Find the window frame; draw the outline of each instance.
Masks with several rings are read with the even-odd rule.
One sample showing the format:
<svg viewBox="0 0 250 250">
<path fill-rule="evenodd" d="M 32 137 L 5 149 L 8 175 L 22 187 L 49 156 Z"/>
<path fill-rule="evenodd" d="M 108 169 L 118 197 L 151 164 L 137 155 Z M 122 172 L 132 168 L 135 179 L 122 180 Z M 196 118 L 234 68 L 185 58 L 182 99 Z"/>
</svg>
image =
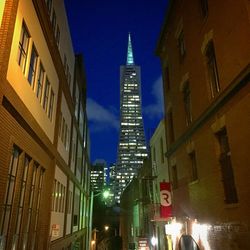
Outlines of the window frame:
<svg viewBox="0 0 250 250">
<path fill-rule="evenodd" d="M 171 165 L 172 179 L 172 185 L 173 189 L 177 189 L 178 187 L 178 173 L 176 164 L 172 166 Z"/>
<path fill-rule="evenodd" d="M 43 88 L 45 77 L 45 70 L 41 62 L 40 61 L 38 75 L 36 82 L 36 95 L 40 103 L 41 103 L 42 98 L 42 94 Z"/>
<path fill-rule="evenodd" d="M 27 26 L 23 20 L 21 32 L 19 40 L 18 51 L 17 61 L 19 66 L 20 66 L 23 73 L 24 75 L 25 73 L 26 65 L 27 61 L 30 38 L 30 35 Z"/>
<path fill-rule="evenodd" d="M 204 19 L 205 18 L 208 16 L 208 9 L 209 11 L 208 6 L 208 0 L 200 0 L 201 13 Z"/>
<path fill-rule="evenodd" d="M 205 55 L 206 59 L 206 63 L 208 75 L 209 85 L 211 93 L 212 98 L 214 98 L 220 91 L 220 85 L 219 80 L 218 69 L 216 60 L 216 56 L 214 44 L 212 40 L 210 41 L 209 41 L 206 47 Z"/>
<path fill-rule="evenodd" d="M 49 119 L 52 121 L 53 113 L 54 106 L 55 94 L 52 88 L 51 88 L 49 101 L 48 114 Z"/>
<path fill-rule="evenodd" d="M 179 55 L 181 61 L 183 60 L 186 54 L 186 47 L 184 33 L 183 29 L 182 28 L 178 35 L 177 39 L 178 43 Z"/>
<path fill-rule="evenodd" d="M 189 157 L 191 164 L 191 182 L 197 181 L 198 179 L 198 175 L 197 162 L 196 153 L 197 152 L 193 151 L 188 154 L 189 156 Z"/>
<path fill-rule="evenodd" d="M 30 60 L 28 75 L 28 81 L 31 87 L 34 88 L 36 75 L 37 70 L 38 60 L 39 55 L 38 54 L 35 46 L 33 42 L 32 46 Z M 33 56 L 34 54 L 34 58 Z"/>
<path fill-rule="evenodd" d="M 173 143 L 175 140 L 174 128 L 173 115 L 173 111 L 171 110 L 169 110 L 167 114 L 167 121 L 168 139 L 169 145 Z"/>
<path fill-rule="evenodd" d="M 50 91 L 51 85 L 49 80 L 47 76 L 46 77 L 45 84 L 43 94 L 43 105 L 42 105 L 44 110 L 46 111 L 44 112 L 47 112 L 49 100 Z"/>
<path fill-rule="evenodd" d="M 183 95 L 183 100 L 185 113 L 186 121 L 186 125 L 189 126 L 192 122 L 192 113 L 191 108 L 192 110 L 191 106 L 192 108 L 191 101 L 191 93 L 189 81 L 186 81 L 184 84 L 182 91 Z"/>
<path fill-rule="evenodd" d="M 225 203 L 228 204 L 238 203 L 238 196 L 235 182 L 233 166 L 232 165 L 231 156 L 231 152 L 229 143 L 227 130 L 226 127 L 224 127 L 216 133 L 216 136 L 219 144 L 220 150 L 219 162 L 221 167 L 221 171 L 223 187 L 224 191 L 225 199 Z"/>
</svg>

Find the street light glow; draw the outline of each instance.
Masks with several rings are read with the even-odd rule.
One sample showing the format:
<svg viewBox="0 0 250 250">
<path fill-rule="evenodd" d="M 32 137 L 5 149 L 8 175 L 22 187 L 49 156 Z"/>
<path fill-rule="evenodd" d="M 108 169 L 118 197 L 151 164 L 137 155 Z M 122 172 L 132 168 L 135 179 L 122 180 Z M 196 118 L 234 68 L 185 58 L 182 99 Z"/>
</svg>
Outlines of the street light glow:
<svg viewBox="0 0 250 250">
<path fill-rule="evenodd" d="M 103 198 L 106 199 L 110 196 L 110 194 L 109 190 L 105 190 L 103 193 Z"/>
</svg>

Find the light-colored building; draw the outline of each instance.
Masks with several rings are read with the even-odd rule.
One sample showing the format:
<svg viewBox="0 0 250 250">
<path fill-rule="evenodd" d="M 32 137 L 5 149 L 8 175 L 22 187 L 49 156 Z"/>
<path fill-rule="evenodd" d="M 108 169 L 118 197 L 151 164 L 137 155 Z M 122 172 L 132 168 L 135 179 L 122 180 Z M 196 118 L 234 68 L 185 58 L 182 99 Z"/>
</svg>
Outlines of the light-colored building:
<svg viewBox="0 0 250 250">
<path fill-rule="evenodd" d="M 89 248 L 89 226 L 90 203 L 89 192 L 90 187 L 89 144 L 86 111 L 86 83 L 82 57 L 74 54 L 63 1 L 39 0 L 2 0 L 0 4 L 0 118 L 0 184 L 1 188 L 0 195 L 0 249 L 57 249 L 78 247 Z"/>
<path fill-rule="evenodd" d="M 143 160 L 148 156 L 147 152 L 141 107 L 141 83 L 140 66 L 135 65 L 134 61 L 130 33 L 128 39 L 128 43 L 127 60 L 126 65 L 120 66 L 120 137 L 118 147 L 118 153 L 116 165 L 116 191 L 115 198 L 118 203 L 120 202 L 120 196 L 126 185 L 137 175 L 138 169 L 142 166 Z"/>
<path fill-rule="evenodd" d="M 249 228 L 250 222 L 248 212 L 250 205 L 250 189 L 249 185 L 250 173 L 248 169 L 250 161 L 249 146 L 250 131 L 249 127 L 250 121 L 249 111 L 250 97 L 250 18 L 249 1 L 241 0 L 237 1 L 177 0 L 171 1 L 157 46 L 157 53 L 161 60 L 164 85 L 167 148 L 166 155 L 168 160 L 173 193 L 173 213 L 174 217 L 165 228 L 168 235 L 172 237 L 173 248 L 193 238 L 202 249 L 250 249 L 249 240 L 250 233 Z"/>
<path fill-rule="evenodd" d="M 162 217 L 160 213 L 161 200 L 160 189 L 160 183 L 165 182 L 169 182 L 169 174 L 167 158 L 164 156 L 167 151 L 166 145 L 165 123 L 165 119 L 162 119 L 159 123 L 150 140 L 151 163 L 152 171 L 152 178 L 153 198 L 151 206 L 152 213 L 150 215 L 150 220 L 153 225 L 155 234 L 153 235 L 157 238 L 157 243 L 155 249 L 163 250 L 167 249 L 167 242 L 165 232 L 165 226 L 167 218 Z"/>
</svg>

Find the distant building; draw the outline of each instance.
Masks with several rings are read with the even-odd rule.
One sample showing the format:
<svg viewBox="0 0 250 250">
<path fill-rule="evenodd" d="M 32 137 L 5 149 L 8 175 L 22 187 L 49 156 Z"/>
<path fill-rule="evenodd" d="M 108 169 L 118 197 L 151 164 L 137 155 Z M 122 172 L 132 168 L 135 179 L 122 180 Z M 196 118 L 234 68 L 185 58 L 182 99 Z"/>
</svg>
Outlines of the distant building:
<svg viewBox="0 0 250 250">
<path fill-rule="evenodd" d="M 0 248 L 5 250 L 14 249 L 83 249 L 89 249 L 90 222 L 88 214 L 90 210 L 90 186 L 89 139 L 86 112 L 86 82 L 82 57 L 74 55 L 66 14 L 63 1 L 37 0 L 0 0 L 0 7 L 0 139 L 0 239 Z"/>
<path fill-rule="evenodd" d="M 113 189 L 113 193 L 115 193 L 115 189 L 116 173 L 116 164 L 112 163 L 109 166 L 109 180 L 108 185 L 111 189 L 112 191 Z"/>
<path fill-rule="evenodd" d="M 95 194 L 99 193 L 104 189 L 102 188 L 106 185 L 105 178 L 105 170 L 106 162 L 100 161 L 96 161 L 92 164 L 91 169 L 91 184 L 92 190 L 93 190 Z"/>
<path fill-rule="evenodd" d="M 111 163 L 109 167 L 109 174 L 110 182 L 113 182 L 115 180 L 116 174 L 116 164 L 115 163 Z"/>
<path fill-rule="evenodd" d="M 118 148 L 118 154 L 116 166 L 116 192 L 115 199 L 119 202 L 120 196 L 126 185 L 137 175 L 138 169 L 142 166 L 143 160 L 148 156 L 145 139 L 141 106 L 141 86 L 140 66 L 136 66 L 134 62 L 131 40 L 129 33 L 128 42 L 127 60 L 126 65 L 120 66 L 120 138 Z"/>
<path fill-rule="evenodd" d="M 171 1 L 157 47 L 157 53 L 161 60 L 164 84 L 167 150 L 166 154 L 168 161 L 173 198 L 173 216 L 165 226 L 169 242 L 175 246 L 193 238 L 201 249 L 250 249 L 249 237 L 250 219 L 249 215 L 250 199 L 249 173 L 250 156 L 249 152 L 250 144 L 250 114 L 250 24 L 249 20 L 250 14 L 249 1 L 201 1 L 178 0 Z M 172 232 L 173 226 L 180 231 Z"/>
<path fill-rule="evenodd" d="M 96 159 L 93 163 L 94 166 L 103 166 L 103 172 L 104 174 L 103 178 L 104 182 L 104 185 L 107 185 L 108 181 L 109 169 L 107 163 L 104 159 Z"/>
</svg>

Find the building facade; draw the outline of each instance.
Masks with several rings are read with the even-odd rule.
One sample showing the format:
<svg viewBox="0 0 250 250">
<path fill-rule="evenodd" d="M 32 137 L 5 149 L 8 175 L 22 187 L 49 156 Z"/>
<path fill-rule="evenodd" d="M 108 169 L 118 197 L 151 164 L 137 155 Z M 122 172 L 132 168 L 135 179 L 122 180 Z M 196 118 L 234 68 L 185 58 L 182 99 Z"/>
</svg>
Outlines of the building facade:
<svg viewBox="0 0 250 250">
<path fill-rule="evenodd" d="M 89 195 L 90 183 L 90 169 L 88 149 L 89 144 L 86 111 L 86 82 L 82 57 L 74 55 L 63 1 L 9 0 L 0 2 L 0 130 L 0 164 L 1 168 L 0 183 L 0 249 L 70 249 L 89 248 L 89 213 L 90 199 Z"/>
<path fill-rule="evenodd" d="M 120 136 L 118 148 L 118 154 L 116 166 L 116 188 L 117 192 L 114 198 L 119 202 L 120 196 L 126 185 L 136 176 L 138 169 L 143 165 L 143 159 L 147 157 L 147 151 L 145 139 L 141 106 L 141 84 L 140 67 L 135 65 L 134 61 L 131 40 L 129 33 L 128 42 L 127 60 L 126 65 L 120 66 Z"/>
<path fill-rule="evenodd" d="M 250 59 L 250 10 L 248 1 L 209 1 L 205 0 L 197 1 L 178 0 L 171 1 L 157 46 L 157 53 L 161 60 L 164 86 L 167 150 L 166 154 L 168 161 L 173 192 L 173 216 L 166 227 L 166 233 L 172 237 L 173 250 L 179 243 L 179 247 L 192 237 L 201 249 L 250 249 L 248 238 L 250 237 L 249 226 L 250 222 L 248 214 L 250 192 L 249 183 L 250 175 L 248 169 L 250 158 L 249 151 L 250 125 L 250 69 L 249 65 Z M 173 228 L 179 232 L 173 234 Z"/>
<path fill-rule="evenodd" d="M 161 215 L 160 211 L 161 207 L 161 199 L 162 199 L 161 195 L 160 184 L 165 182 L 169 182 L 169 174 L 167 158 L 165 156 L 166 151 L 167 153 L 166 142 L 165 123 L 165 119 L 162 119 L 159 123 L 150 140 L 151 165 L 152 170 L 151 171 L 152 178 L 151 179 L 153 191 L 153 197 L 150 206 L 151 206 L 149 218 L 151 224 L 152 224 L 154 235 L 157 240 L 157 244 L 155 245 L 155 249 L 160 250 L 168 250 L 168 244 L 167 239 L 165 233 L 165 226 L 167 219 L 165 216 Z"/>
</svg>

